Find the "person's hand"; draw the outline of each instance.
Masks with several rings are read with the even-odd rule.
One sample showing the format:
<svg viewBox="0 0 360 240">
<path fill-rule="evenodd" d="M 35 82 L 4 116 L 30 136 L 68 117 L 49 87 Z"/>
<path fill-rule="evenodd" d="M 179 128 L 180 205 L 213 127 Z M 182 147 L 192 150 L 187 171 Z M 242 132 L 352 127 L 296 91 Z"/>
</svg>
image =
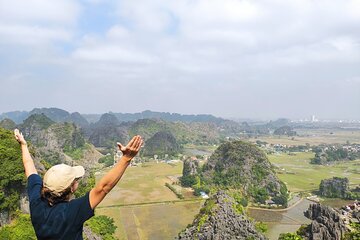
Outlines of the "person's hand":
<svg viewBox="0 0 360 240">
<path fill-rule="evenodd" d="M 118 142 L 117 144 L 119 148 L 119 149 L 123 154 L 127 161 L 129 161 L 134 157 L 136 156 L 140 149 L 143 143 L 141 136 L 137 135 L 138 136 L 134 136 L 129 143 L 125 146 Z"/>
<path fill-rule="evenodd" d="M 18 129 L 15 129 L 14 132 L 15 139 L 22 145 L 26 145 L 27 143 L 25 139 L 26 138 L 24 138 L 22 133 L 20 133 Z"/>
</svg>

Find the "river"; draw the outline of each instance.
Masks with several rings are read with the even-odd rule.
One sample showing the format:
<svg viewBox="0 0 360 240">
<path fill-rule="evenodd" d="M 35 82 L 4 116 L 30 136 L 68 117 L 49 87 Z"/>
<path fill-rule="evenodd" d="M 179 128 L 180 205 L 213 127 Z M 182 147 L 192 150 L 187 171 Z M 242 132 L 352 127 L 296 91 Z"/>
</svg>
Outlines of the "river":
<svg viewBox="0 0 360 240">
<path fill-rule="evenodd" d="M 309 206 L 312 202 L 306 199 L 301 199 L 300 201 L 287 209 L 283 210 L 278 210 L 258 209 L 250 208 L 248 209 L 249 215 L 257 221 L 265 222 L 268 226 L 268 231 L 265 235 L 271 240 L 277 240 L 280 233 L 290 232 L 294 232 L 303 224 L 309 224 L 310 220 L 305 217 L 303 213 Z"/>
</svg>

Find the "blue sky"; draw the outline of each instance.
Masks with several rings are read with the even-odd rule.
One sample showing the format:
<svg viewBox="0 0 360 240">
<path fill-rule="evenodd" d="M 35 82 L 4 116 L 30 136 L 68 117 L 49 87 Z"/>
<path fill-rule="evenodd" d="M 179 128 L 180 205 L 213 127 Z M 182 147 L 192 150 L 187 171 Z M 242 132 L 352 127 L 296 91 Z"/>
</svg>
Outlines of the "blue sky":
<svg viewBox="0 0 360 240">
<path fill-rule="evenodd" d="M 77 1 L 73 0 L 52 1 L 46 0 L 8 1 L 0 0 L 0 112 L 19 110 L 30 110 L 35 107 L 58 107 L 73 112 L 89 113 L 118 112 L 135 112 L 147 110 L 187 113 L 209 113 L 217 116 L 245 118 L 275 118 L 279 117 L 304 118 L 315 114 L 318 118 L 360 119 L 360 0 L 342 0 L 325 1 L 299 0 L 289 1 L 271 0 L 255 1 L 233 0 L 140 0 L 136 1 L 88 0 Z"/>
</svg>

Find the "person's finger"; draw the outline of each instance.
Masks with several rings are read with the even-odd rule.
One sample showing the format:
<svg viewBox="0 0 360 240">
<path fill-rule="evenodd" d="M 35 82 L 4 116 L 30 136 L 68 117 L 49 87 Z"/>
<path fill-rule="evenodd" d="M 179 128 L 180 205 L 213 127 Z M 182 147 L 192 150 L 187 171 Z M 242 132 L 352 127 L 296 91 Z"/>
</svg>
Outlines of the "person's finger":
<svg viewBox="0 0 360 240">
<path fill-rule="evenodd" d="M 137 145 L 136 151 L 139 151 L 142 146 L 143 142 L 143 140 L 141 139 L 138 146 Z"/>
<path fill-rule="evenodd" d="M 120 151 L 124 151 L 125 149 L 125 148 L 121 143 L 117 142 L 117 144 L 119 148 Z"/>
<path fill-rule="evenodd" d="M 127 145 L 127 146 L 125 147 L 130 148 L 132 147 L 134 143 L 137 138 L 137 136 L 134 136 L 131 140 Z"/>
<path fill-rule="evenodd" d="M 136 142 L 135 149 L 138 149 L 141 144 L 142 140 L 142 139 L 139 135 L 139 137 Z"/>
</svg>

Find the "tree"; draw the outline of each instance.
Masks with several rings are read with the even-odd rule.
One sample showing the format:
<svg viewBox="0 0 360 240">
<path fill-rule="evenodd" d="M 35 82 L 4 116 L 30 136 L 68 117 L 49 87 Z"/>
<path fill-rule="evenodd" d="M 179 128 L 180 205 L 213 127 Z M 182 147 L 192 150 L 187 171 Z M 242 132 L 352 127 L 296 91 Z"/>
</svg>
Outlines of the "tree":
<svg viewBox="0 0 360 240">
<path fill-rule="evenodd" d="M 281 233 L 278 239 L 279 240 L 303 240 L 303 238 L 302 237 L 295 233 Z"/>
</svg>

